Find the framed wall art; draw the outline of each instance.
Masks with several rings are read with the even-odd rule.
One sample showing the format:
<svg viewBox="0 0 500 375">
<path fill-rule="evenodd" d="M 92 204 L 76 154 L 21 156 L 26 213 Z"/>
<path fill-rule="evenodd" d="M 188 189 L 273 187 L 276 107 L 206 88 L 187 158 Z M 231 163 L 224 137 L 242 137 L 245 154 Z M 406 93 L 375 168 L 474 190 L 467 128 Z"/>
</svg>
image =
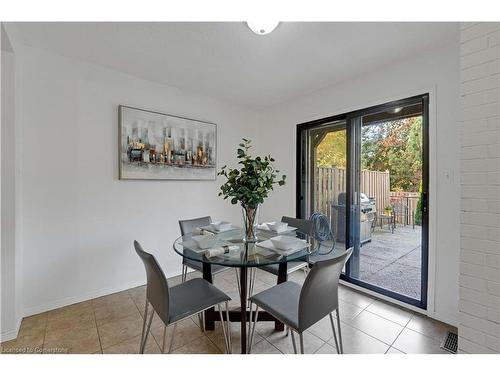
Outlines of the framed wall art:
<svg viewBox="0 0 500 375">
<path fill-rule="evenodd" d="M 118 110 L 119 136 L 119 179 L 169 180 L 216 180 L 217 143 L 217 125 L 213 123 L 160 113 L 136 108 L 120 105 Z"/>
</svg>

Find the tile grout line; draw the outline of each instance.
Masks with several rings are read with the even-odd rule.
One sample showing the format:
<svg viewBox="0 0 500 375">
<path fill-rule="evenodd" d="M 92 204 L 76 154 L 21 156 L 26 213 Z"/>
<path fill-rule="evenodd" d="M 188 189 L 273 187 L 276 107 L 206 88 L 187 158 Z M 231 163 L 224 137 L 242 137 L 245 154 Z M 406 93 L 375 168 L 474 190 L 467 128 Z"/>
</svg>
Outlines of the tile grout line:
<svg viewBox="0 0 500 375">
<path fill-rule="evenodd" d="M 410 318 L 407 323 L 404 324 L 406 325 L 403 325 L 382 315 L 379 313 L 374 312 L 369 310 L 365 310 L 370 313 L 386 320 L 393 323 L 403 327 L 403 328 L 407 328 L 406 327 L 410 321 L 414 314 L 412 313 Z"/>
<path fill-rule="evenodd" d="M 45 323 L 44 334 L 42 345 L 42 354 L 43 354 L 45 346 L 45 341 L 47 329 L 48 323 L 48 314 L 49 316 L 48 312 L 46 313 L 47 315 Z"/>
<path fill-rule="evenodd" d="M 97 321 L 94 306 L 92 299 L 91 301 L 91 305 L 94 318 L 94 322 L 96 326 L 96 329 L 99 342 L 99 346 L 100 348 L 101 354 L 104 354 L 102 345 L 100 335 L 99 326 L 97 325 Z"/>
<path fill-rule="evenodd" d="M 433 337 L 407 327 L 417 314 L 412 311 L 410 317 L 406 323 L 402 325 L 378 313 L 367 310 L 379 299 L 371 296 L 366 296 L 372 300 L 364 307 L 359 306 L 346 299 L 339 298 L 340 301 L 356 307 L 360 310 L 349 321 L 340 321 L 344 324 L 363 333 L 368 336 L 388 346 L 386 353 L 392 348 L 396 350 L 401 351 L 393 346 L 403 332 L 407 329 L 437 342 L 437 340 Z M 370 313 L 394 324 L 398 325 L 402 328 L 394 340 L 389 344 L 366 332 L 352 325 L 352 321 L 365 311 Z M 200 336 L 192 339 L 176 349 L 177 350 L 185 347 L 195 341 L 204 337 L 219 351 L 224 352 L 204 331 Z M 101 335 L 97 321 L 95 307 L 92 299 L 90 299 L 91 304 L 101 352 L 103 354 L 103 349 L 100 335 Z M 306 331 L 316 338 L 322 343 L 314 353 L 318 352 L 322 348 L 327 344 L 332 347 L 328 342 L 311 331 Z M 45 346 L 46 336 L 49 318 L 48 311 L 44 321 L 44 334 L 42 344 L 42 353 Z M 132 298 L 131 291 L 132 288 L 125 291 L 127 296 L 132 300 L 137 312 L 141 315 L 141 311 L 137 304 L 136 299 Z M 260 335 L 262 339 L 273 347 L 280 353 L 287 354 L 270 341 L 268 337 Z M 108 324 L 114 322 L 132 315 L 132 313 L 125 317 L 113 320 L 103 324 Z M 150 332 L 157 347 L 160 347 L 154 335 Z M 191 322 L 197 327 L 199 327 L 195 320 L 191 317 Z M 129 340 L 124 340 L 110 346 L 118 345 Z M 365 296 L 362 293 L 358 294 Z"/>
<path fill-rule="evenodd" d="M 174 350 L 172 347 L 172 353 L 184 347 L 201 338 L 205 336 L 206 336 L 205 332 L 202 332 L 202 335 L 199 336 L 189 340 L 184 345 L 180 346 Z M 195 323 L 193 318 L 190 318 L 194 325 L 195 324 L 199 329 L 200 327 Z M 218 348 L 217 345 L 216 347 Z"/>
<path fill-rule="evenodd" d="M 101 326 L 113 323 L 119 321 L 119 320 L 127 318 L 133 315 L 133 313 L 130 313 L 130 314 L 107 322 L 101 325 Z M 141 313 L 137 305 L 132 297 L 130 296 L 129 291 L 131 289 L 128 289 L 117 293 L 127 292 L 127 294 L 132 301 L 137 310 L 137 311 L 141 317 L 142 317 Z M 94 316 L 100 344 L 101 348 L 101 351 L 104 355 L 103 348 L 101 342 L 99 330 L 99 325 L 97 325 L 97 321 L 95 315 L 95 311 L 93 308 L 94 312 Z M 129 339 L 125 339 L 122 341 L 117 342 L 112 345 L 107 346 L 106 349 L 123 343 L 131 339 L 130 337 Z M 150 330 L 150 333 L 158 347 L 160 347 L 159 346 L 154 335 L 153 335 Z M 92 306 L 94 306 L 93 303 Z"/>
<path fill-rule="evenodd" d="M 388 344 L 380 340 L 380 339 L 365 332 L 356 327 L 353 326 L 347 322 L 341 319 L 341 323 L 343 323 L 353 329 L 355 329 L 380 342 L 386 345 L 388 345 Z M 350 304 L 355 306 L 361 309 L 361 311 L 355 315 L 351 320 L 350 318 L 351 321 L 358 317 L 361 313 L 365 311 L 365 310 L 371 313 L 370 311 L 366 310 L 371 304 L 372 304 L 378 299 L 375 299 L 371 302 L 364 308 L 362 308 L 359 306 L 353 304 L 342 299 L 341 300 L 343 301 Z M 312 332 L 308 331 L 310 333 L 327 344 L 333 347 L 333 345 L 327 343 L 333 338 L 333 333 L 331 338 L 327 341 L 325 341 Z M 318 350 L 322 347 L 324 346 L 323 344 Z M 387 320 L 389 319 L 384 318 L 380 317 Z M 392 322 L 396 324 L 398 323 Z M 390 349 L 391 345 L 389 345 Z M 392 321 L 389 320 L 391 323 Z"/>
<path fill-rule="evenodd" d="M 400 351 L 402 351 L 397 348 L 393 347 L 394 344 L 407 327 L 412 318 L 413 318 L 414 314 L 413 312 L 410 318 L 403 328 L 391 344 L 386 352 L 386 354 L 392 348 L 393 348 Z"/>
<path fill-rule="evenodd" d="M 224 350 L 221 350 L 221 349 L 208 335 L 204 334 L 204 335 L 218 350 L 223 354 L 224 354 Z M 234 354 L 236 353 L 232 353 L 230 354 Z"/>
<path fill-rule="evenodd" d="M 389 347 L 390 348 L 392 344 L 389 344 L 370 334 L 356 327 L 351 324 L 347 323 L 344 322 L 344 324 L 348 325 L 350 328 L 355 329 L 372 338 L 384 344 L 384 345 L 388 345 Z M 389 320 L 379 316 L 381 318 L 387 320 L 392 323 L 397 324 Z M 371 312 L 365 309 L 362 312 L 366 310 L 367 312 L 371 313 Z M 357 316 L 358 316 L 362 313 L 360 312 Z M 400 326 L 404 328 L 406 328 L 400 325 L 398 326 Z M 376 315 L 375 313 L 374 315 Z M 399 337 L 399 334 L 398 335 Z"/>
<path fill-rule="evenodd" d="M 130 296 L 130 289 L 128 289 L 127 292 L 128 295 L 132 300 L 135 306 L 143 320 L 147 318 L 143 316 L 142 315 L 141 311 L 137 305 L 136 301 Z M 158 343 L 155 337 L 152 333 L 151 330 L 149 333 L 153 338 L 157 346 L 160 351 L 160 354 L 165 354 L 161 352 L 161 347 Z M 141 287 L 145 285 L 142 285 L 138 287 Z M 128 340 L 124 340 L 123 342 L 127 341 Z M 114 344 L 116 345 L 120 344 L 118 343 L 119 344 Z M 143 349 L 146 350 L 146 348 Z M 134 289 L 136 288 L 131 288 Z M 142 335 L 142 330 L 141 333 Z M 152 309 L 152 306 L 151 307 Z M 154 309 L 153 310 L 154 312 Z"/>
<path fill-rule="evenodd" d="M 359 308 L 361 311 L 354 315 L 356 316 L 349 320 L 353 320 L 357 317 L 371 305 L 378 299 L 372 297 L 366 296 L 369 298 L 373 298 L 373 302 L 372 300 L 367 306 L 363 308 L 348 301 L 339 297 L 339 300 Z M 384 342 L 368 334 L 367 333 L 356 328 L 341 319 L 340 318 L 341 323 L 343 323 L 354 329 L 356 329 L 361 332 L 385 344 Z M 332 331 L 332 336 L 327 342 L 312 332 L 308 331 L 310 333 L 317 338 L 323 341 L 324 341 L 324 343 L 329 345 L 333 347 L 333 345 L 327 343 L 332 338 L 333 338 L 333 333 Z M 322 345 L 317 351 L 323 347 L 325 345 Z M 339 305 L 340 308 L 340 302 L 338 305 Z"/>
</svg>

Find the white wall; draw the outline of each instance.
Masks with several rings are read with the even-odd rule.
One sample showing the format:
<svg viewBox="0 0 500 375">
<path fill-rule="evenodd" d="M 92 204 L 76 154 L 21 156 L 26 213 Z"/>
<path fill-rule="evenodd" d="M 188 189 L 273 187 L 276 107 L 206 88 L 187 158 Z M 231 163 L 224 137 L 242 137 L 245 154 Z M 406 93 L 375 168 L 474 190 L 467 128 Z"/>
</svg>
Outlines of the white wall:
<svg viewBox="0 0 500 375">
<path fill-rule="evenodd" d="M 0 283 L 1 287 L 0 312 L 0 341 L 15 338 L 21 317 L 19 304 L 21 293 L 20 284 L 20 255 L 16 253 L 15 234 L 15 138 L 15 91 L 14 86 L 15 66 L 14 53 L 2 24 L 1 31 L 1 165 L 1 262 L 1 276 Z"/>
<path fill-rule="evenodd" d="M 240 210 L 217 196 L 221 181 L 118 181 L 117 148 L 117 106 L 123 104 L 218 123 L 218 164 L 234 164 L 236 147 L 242 137 L 256 139 L 255 124 L 259 124 L 259 115 L 250 111 L 110 70 L 15 44 L 19 79 L 17 88 L 20 92 L 18 114 L 21 128 L 23 204 L 22 214 L 24 259 L 24 313 L 30 314 L 116 291 L 144 283 L 145 275 L 143 267 L 131 244 L 135 238 L 156 255 L 168 276 L 180 274 L 181 257 L 172 250 L 173 240 L 179 236 L 178 220 L 209 214 L 216 218 L 240 221 Z"/>
<path fill-rule="evenodd" d="M 474 353 L 500 353 L 500 74 L 500 23 L 480 23 L 476 24 L 462 23 L 460 52 L 462 117 L 459 122 L 462 130 L 461 149 L 461 175 L 462 193 L 460 279 L 459 348 L 461 352 Z"/>
<path fill-rule="evenodd" d="M 459 206 L 459 138 L 456 125 L 458 108 L 458 44 L 421 55 L 417 58 L 397 63 L 384 69 L 257 113 L 89 64 L 61 57 L 16 44 L 17 97 L 18 159 L 23 169 L 17 190 L 22 190 L 22 220 L 19 231 L 24 254 L 24 314 L 30 314 L 131 287 L 144 281 L 144 271 L 132 248 L 134 238 L 156 254 L 169 276 L 180 273 L 180 257 L 173 252 L 171 244 L 178 235 L 178 218 L 206 215 L 240 221 L 240 210 L 217 198 L 220 182 L 144 181 L 118 181 L 117 176 L 117 105 L 123 104 L 206 120 L 218 123 L 218 165 L 234 161 L 234 148 L 242 136 L 255 139 L 256 150 L 276 156 L 278 167 L 289 176 L 288 184 L 274 193 L 263 208 L 263 217 L 268 219 L 295 214 L 295 136 L 296 124 L 425 92 L 431 92 L 431 249 L 436 268 L 431 264 L 430 315 L 450 323 L 456 324 L 458 293 Z"/>
<path fill-rule="evenodd" d="M 432 284 L 429 297 L 429 315 L 456 325 L 458 294 L 459 220 L 459 136 L 456 124 L 459 109 L 458 100 L 458 24 L 457 26 L 457 41 L 447 47 L 422 54 L 408 61 L 399 62 L 378 71 L 321 90 L 299 99 L 276 106 L 263 114 L 267 125 L 259 139 L 259 146 L 263 150 L 269 150 L 278 162 L 278 167 L 290 177 L 289 181 L 282 194 L 275 194 L 263 208 L 263 217 L 274 220 L 284 214 L 295 215 L 295 177 L 296 125 L 305 122 L 423 93 L 430 92 L 431 161 L 430 170 L 431 175 L 430 198 L 430 250 L 435 256 L 430 265 L 430 280 Z M 434 260 L 436 265 L 435 272 L 433 266 Z"/>
</svg>

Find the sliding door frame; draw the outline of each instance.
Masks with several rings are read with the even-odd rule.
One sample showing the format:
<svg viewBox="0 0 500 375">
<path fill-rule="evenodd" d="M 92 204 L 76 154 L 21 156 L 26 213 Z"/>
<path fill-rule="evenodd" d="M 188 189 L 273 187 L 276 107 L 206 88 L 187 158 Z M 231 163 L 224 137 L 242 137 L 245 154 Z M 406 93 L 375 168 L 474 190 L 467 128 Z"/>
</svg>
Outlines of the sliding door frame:
<svg viewBox="0 0 500 375">
<path fill-rule="evenodd" d="M 302 132 L 328 123 L 342 120 L 346 122 L 347 143 L 346 178 L 346 237 L 346 249 L 352 246 L 353 242 L 351 230 L 352 210 L 354 203 L 354 187 L 360 166 L 360 137 L 358 133 L 361 129 L 361 117 L 376 112 L 383 112 L 394 107 L 422 103 L 422 142 L 423 146 L 422 165 L 422 233 L 421 286 L 421 299 L 418 300 L 372 284 L 367 283 L 349 276 L 352 265 L 350 260 L 346 266 L 346 272 L 341 275 L 342 279 L 350 283 L 419 308 L 427 309 L 428 296 L 429 254 L 429 177 L 430 140 L 429 135 L 429 93 L 426 93 L 366 108 L 303 123 L 297 125 L 296 142 L 296 218 L 306 218 L 306 213 L 303 209 L 305 196 L 302 190 L 302 180 L 305 165 L 303 160 L 302 137 Z"/>
</svg>

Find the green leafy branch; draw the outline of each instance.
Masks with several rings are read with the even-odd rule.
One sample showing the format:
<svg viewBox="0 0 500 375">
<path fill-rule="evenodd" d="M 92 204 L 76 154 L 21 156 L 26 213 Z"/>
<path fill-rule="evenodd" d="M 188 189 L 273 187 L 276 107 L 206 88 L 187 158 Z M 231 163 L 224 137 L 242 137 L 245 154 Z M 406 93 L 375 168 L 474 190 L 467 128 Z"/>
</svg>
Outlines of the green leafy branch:
<svg viewBox="0 0 500 375">
<path fill-rule="evenodd" d="M 281 180 L 278 176 L 279 172 L 274 166 L 275 160 L 269 155 L 262 157 L 258 156 L 253 159 L 249 153 L 251 147 L 251 141 L 243 138 L 243 142 L 239 144 L 237 151 L 237 156 L 241 169 L 229 169 L 225 164 L 217 174 L 226 177 L 227 181 L 221 186 L 219 194 L 224 199 L 231 198 L 231 203 L 234 204 L 240 203 L 243 207 L 254 208 L 259 204 L 263 203 L 268 194 L 273 190 L 275 184 L 281 186 L 285 184 L 286 176 L 282 175 Z"/>
</svg>

